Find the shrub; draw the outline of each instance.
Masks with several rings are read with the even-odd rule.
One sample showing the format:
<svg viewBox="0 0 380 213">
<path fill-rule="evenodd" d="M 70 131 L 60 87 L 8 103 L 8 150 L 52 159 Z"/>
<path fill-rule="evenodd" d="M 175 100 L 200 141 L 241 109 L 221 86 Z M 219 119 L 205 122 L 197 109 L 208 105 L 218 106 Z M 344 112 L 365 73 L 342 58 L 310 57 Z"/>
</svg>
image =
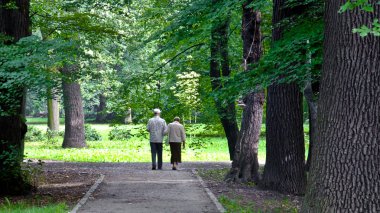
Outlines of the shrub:
<svg viewBox="0 0 380 213">
<path fill-rule="evenodd" d="M 23 178 L 24 176 L 24 180 L 28 183 L 35 189 L 45 180 L 44 177 L 43 166 L 44 162 L 40 160 L 37 161 L 37 163 L 33 163 L 33 161 L 29 160 L 28 160 L 22 164 L 22 169 L 21 167 Z"/>
<path fill-rule="evenodd" d="M 222 125 L 213 125 L 195 124 L 185 125 L 186 131 L 186 133 L 190 135 L 190 134 L 199 137 L 224 137 L 225 135 Z"/>
<path fill-rule="evenodd" d="M 51 130 L 48 128 L 46 132 L 46 136 L 47 140 L 45 140 L 49 143 L 54 144 L 58 142 L 58 140 L 57 136 L 59 136 L 59 131 Z"/>
<path fill-rule="evenodd" d="M 16 195 L 21 193 L 28 192 L 32 187 L 27 181 L 25 176 L 22 171 L 21 167 L 22 155 L 21 149 L 13 145 L 9 145 L 9 142 L 0 140 L 0 147 L 5 147 L 0 154 L 0 179 L 2 182 L 2 186 L 0 189 L 0 198 L 2 194 L 3 195 Z"/>
<path fill-rule="evenodd" d="M 39 129 L 33 126 L 28 126 L 28 128 L 27 132 L 25 136 L 25 141 L 33 142 L 36 141 L 42 141 L 46 138 L 45 137 L 42 131 Z"/>
<path fill-rule="evenodd" d="M 135 131 L 130 133 L 130 137 L 134 137 L 138 138 L 142 140 L 150 138 L 149 137 L 149 133 L 147 131 L 145 126 L 140 126 L 132 128 L 134 129 L 133 130 Z"/>
<path fill-rule="evenodd" d="M 85 127 L 85 139 L 89 141 L 98 141 L 102 140 L 102 138 L 98 131 L 91 127 L 90 125 L 86 124 Z"/>
<path fill-rule="evenodd" d="M 126 140 L 131 137 L 131 130 L 118 126 L 115 126 L 109 133 L 109 140 Z"/>
</svg>

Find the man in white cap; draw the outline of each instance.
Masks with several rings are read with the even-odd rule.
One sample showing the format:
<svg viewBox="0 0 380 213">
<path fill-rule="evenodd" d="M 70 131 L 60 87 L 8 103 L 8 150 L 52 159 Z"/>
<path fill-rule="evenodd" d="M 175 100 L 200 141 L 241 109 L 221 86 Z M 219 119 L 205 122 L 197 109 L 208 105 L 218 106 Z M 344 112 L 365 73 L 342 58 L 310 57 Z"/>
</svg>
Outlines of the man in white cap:
<svg viewBox="0 0 380 213">
<path fill-rule="evenodd" d="M 161 109 L 155 109 L 153 111 L 154 113 L 154 117 L 150 119 L 147 126 L 147 130 L 150 134 L 150 142 L 152 158 L 152 170 L 156 170 L 156 155 L 158 158 L 158 169 L 161 170 L 162 168 L 162 159 L 163 139 L 165 134 L 167 134 L 167 128 L 166 121 L 160 117 L 161 113 Z"/>
</svg>

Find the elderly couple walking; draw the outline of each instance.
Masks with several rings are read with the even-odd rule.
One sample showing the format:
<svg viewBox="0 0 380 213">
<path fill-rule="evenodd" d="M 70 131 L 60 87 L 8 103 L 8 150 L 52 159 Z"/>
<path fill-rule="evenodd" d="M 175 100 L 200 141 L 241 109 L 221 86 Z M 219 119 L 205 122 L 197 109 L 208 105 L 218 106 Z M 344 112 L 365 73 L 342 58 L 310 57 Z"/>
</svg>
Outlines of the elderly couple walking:
<svg viewBox="0 0 380 213">
<path fill-rule="evenodd" d="M 150 119 L 147 125 L 147 130 L 150 134 L 150 142 L 152 158 L 152 170 L 156 170 L 156 156 L 158 159 L 158 169 L 161 170 L 162 168 L 162 160 L 163 140 L 165 135 L 167 134 L 171 152 L 171 162 L 173 170 L 177 170 L 178 163 L 181 163 L 181 146 L 182 142 L 185 149 L 185 142 L 186 138 L 184 126 L 180 124 L 180 119 L 177 117 L 175 117 L 173 122 L 166 126 L 166 121 L 160 117 L 162 111 L 158 109 L 153 109 L 154 117 Z"/>
</svg>

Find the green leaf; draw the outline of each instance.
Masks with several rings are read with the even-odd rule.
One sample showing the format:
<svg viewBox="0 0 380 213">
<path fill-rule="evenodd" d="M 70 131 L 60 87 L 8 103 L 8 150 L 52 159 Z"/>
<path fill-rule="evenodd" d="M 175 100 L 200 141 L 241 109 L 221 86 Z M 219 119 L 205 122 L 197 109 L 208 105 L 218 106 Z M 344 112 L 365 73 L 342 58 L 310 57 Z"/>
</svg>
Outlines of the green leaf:
<svg viewBox="0 0 380 213">
<path fill-rule="evenodd" d="M 363 10 L 367 12 L 374 12 L 374 7 L 373 9 L 372 5 L 366 5 L 362 7 L 362 11 Z"/>
<path fill-rule="evenodd" d="M 349 1 L 345 3 L 345 4 L 341 6 L 338 12 L 341 13 L 342 13 L 352 8 L 353 6 L 353 4 Z"/>
</svg>

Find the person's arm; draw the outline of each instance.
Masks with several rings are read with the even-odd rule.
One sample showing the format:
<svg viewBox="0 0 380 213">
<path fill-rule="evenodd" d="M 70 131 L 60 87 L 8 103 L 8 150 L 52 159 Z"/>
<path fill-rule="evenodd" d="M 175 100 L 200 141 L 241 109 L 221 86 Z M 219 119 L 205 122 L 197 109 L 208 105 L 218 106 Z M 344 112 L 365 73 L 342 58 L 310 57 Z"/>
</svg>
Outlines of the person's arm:
<svg viewBox="0 0 380 213">
<path fill-rule="evenodd" d="M 182 125 L 181 132 L 181 136 L 183 144 L 183 148 L 185 149 L 186 145 L 185 146 L 186 142 L 186 135 L 184 127 Z"/>
<path fill-rule="evenodd" d="M 163 134 L 163 135 L 167 135 L 168 133 L 168 124 L 167 126 L 166 121 L 164 121 Z"/>
<path fill-rule="evenodd" d="M 167 127 L 167 132 L 168 138 L 167 136 L 166 144 L 169 145 L 170 141 L 170 134 L 171 128 L 170 123 Z"/>
<path fill-rule="evenodd" d="M 150 128 L 151 120 L 149 120 L 146 128 L 147 131 L 150 132 Z"/>
</svg>

